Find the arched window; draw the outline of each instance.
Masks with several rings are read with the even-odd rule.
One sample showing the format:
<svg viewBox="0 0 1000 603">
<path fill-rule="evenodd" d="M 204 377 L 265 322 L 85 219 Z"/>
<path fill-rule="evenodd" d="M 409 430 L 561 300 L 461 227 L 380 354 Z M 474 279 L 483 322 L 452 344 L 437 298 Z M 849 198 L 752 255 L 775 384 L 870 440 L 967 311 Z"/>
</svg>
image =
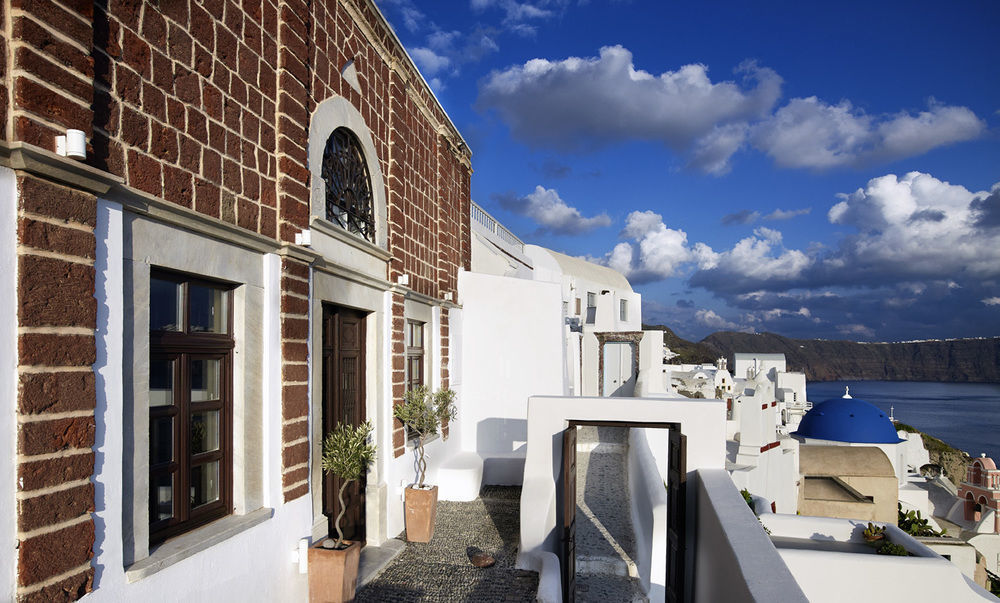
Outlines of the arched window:
<svg viewBox="0 0 1000 603">
<path fill-rule="evenodd" d="M 372 193 L 371 180 L 362 148 L 356 136 L 348 128 L 338 127 L 329 137 L 323 155 L 321 174 L 325 184 L 325 212 L 327 220 L 363 237 L 368 241 L 375 242 L 375 231 L 374 202 Z"/>
</svg>

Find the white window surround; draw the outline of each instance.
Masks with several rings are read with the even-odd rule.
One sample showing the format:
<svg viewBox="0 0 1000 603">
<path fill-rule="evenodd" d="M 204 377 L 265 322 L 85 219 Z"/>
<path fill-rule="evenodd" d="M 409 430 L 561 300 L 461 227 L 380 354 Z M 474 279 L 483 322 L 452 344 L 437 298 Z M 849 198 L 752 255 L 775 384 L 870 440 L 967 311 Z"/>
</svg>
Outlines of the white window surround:
<svg viewBox="0 0 1000 603">
<path fill-rule="evenodd" d="M 264 333 L 264 254 L 126 212 L 123 221 L 124 289 L 124 320 L 125 334 L 123 366 L 133 368 L 124 371 L 123 550 L 128 581 L 141 579 L 269 518 L 272 511 L 263 508 L 268 500 L 265 488 L 263 377 Z M 150 552 L 148 526 L 148 451 L 149 277 L 153 267 L 179 271 L 233 284 L 233 403 L 233 513 L 227 517 L 169 540 Z"/>
<path fill-rule="evenodd" d="M 344 127 L 352 131 L 361 145 L 370 175 L 375 214 L 375 247 L 383 250 L 387 250 L 387 206 L 384 182 L 377 153 L 373 141 L 371 133 L 359 111 L 345 97 L 333 97 L 318 104 L 310 119 L 308 158 L 308 165 L 311 176 L 311 222 L 322 224 L 321 231 L 341 228 L 326 219 L 325 190 L 326 185 L 321 175 L 322 160 L 327 142 L 333 131 L 340 127 Z M 372 245 L 360 236 L 344 231 L 364 247 Z"/>
</svg>

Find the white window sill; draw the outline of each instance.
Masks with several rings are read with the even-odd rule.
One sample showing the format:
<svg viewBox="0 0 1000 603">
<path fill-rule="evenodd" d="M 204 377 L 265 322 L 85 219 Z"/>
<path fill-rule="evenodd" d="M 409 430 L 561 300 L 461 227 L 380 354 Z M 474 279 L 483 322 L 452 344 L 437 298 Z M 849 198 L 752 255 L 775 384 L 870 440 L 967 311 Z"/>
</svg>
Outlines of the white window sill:
<svg viewBox="0 0 1000 603">
<path fill-rule="evenodd" d="M 125 572 L 127 582 L 132 583 L 154 574 L 270 519 L 273 515 L 273 509 L 262 508 L 245 515 L 230 515 L 190 532 L 170 539 L 156 547 L 147 558 L 141 560 L 128 567 Z"/>
</svg>

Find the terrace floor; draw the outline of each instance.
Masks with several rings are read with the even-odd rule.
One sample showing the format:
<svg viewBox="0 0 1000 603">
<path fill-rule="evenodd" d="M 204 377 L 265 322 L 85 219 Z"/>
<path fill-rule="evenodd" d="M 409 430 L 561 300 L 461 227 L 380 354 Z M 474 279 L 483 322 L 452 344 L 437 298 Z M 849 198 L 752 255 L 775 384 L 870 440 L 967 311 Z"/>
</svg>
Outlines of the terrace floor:
<svg viewBox="0 0 1000 603">
<path fill-rule="evenodd" d="M 355 600 L 359 602 L 474 601 L 518 602 L 535 600 L 539 579 L 535 572 L 514 569 L 519 542 L 520 487 L 498 486 L 485 486 L 476 500 L 469 502 L 439 501 L 434 535 L 430 543 L 405 543 L 405 548 L 374 578 L 358 590 Z M 470 554 L 484 552 L 494 557 L 496 564 L 488 568 L 475 568 L 470 561 Z M 405 534 L 397 537 L 405 541 Z"/>
</svg>

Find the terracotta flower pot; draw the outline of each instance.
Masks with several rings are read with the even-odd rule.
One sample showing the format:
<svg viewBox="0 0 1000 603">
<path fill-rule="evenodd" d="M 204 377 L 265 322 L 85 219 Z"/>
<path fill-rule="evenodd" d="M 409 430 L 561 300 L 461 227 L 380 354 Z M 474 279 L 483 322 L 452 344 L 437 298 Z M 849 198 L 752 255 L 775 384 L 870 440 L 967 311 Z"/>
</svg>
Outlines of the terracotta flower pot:
<svg viewBox="0 0 1000 603">
<path fill-rule="evenodd" d="M 405 527 L 407 540 L 413 542 L 429 542 L 433 536 L 436 517 L 436 508 L 438 496 L 438 487 L 434 486 L 428 489 L 421 489 L 410 486 L 405 489 Z"/>
<path fill-rule="evenodd" d="M 340 550 L 324 548 L 321 542 L 308 549 L 308 578 L 310 603 L 339 603 L 353 601 L 357 585 L 358 571 L 360 555 L 360 543 L 351 541 L 348 547 Z"/>
</svg>

